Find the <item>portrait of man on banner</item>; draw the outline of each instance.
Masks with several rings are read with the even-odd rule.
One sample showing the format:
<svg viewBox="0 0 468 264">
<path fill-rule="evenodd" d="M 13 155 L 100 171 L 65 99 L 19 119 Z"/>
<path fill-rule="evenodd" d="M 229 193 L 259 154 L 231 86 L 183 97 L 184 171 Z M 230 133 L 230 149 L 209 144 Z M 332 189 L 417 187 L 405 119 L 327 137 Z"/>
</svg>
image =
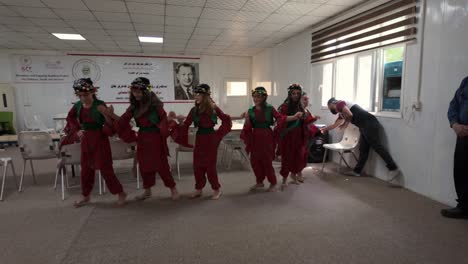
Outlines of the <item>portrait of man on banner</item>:
<svg viewBox="0 0 468 264">
<path fill-rule="evenodd" d="M 173 63 L 174 71 L 174 90 L 175 100 L 194 100 L 193 88 L 197 86 L 199 82 L 199 63 L 175 62 Z"/>
</svg>

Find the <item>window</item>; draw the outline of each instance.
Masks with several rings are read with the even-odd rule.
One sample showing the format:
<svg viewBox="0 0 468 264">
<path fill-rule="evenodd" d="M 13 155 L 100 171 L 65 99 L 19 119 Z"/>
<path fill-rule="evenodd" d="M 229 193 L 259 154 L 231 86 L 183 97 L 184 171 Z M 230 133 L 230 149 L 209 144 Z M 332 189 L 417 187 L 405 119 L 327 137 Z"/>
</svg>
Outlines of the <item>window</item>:
<svg viewBox="0 0 468 264">
<path fill-rule="evenodd" d="M 402 82 L 402 71 L 403 65 L 404 47 L 394 47 L 396 48 L 383 49 L 383 80 L 382 111 L 399 111 L 400 109 L 401 86 Z"/>
<path fill-rule="evenodd" d="M 226 81 L 226 86 L 227 96 L 246 96 L 247 94 L 248 86 L 248 82 L 246 81 Z"/>
<path fill-rule="evenodd" d="M 327 101 L 332 97 L 333 77 L 333 63 L 328 63 L 324 65 L 323 64 L 322 79 L 321 89 L 322 93 L 322 106 L 327 106 Z"/>
<path fill-rule="evenodd" d="M 340 100 L 352 101 L 368 111 L 377 112 L 399 112 L 402 90 L 402 78 L 405 50 L 405 45 L 399 45 L 397 46 L 387 47 L 355 54 L 330 60 L 325 63 L 318 64 L 320 70 L 314 72 L 320 80 L 320 84 L 322 95 L 322 106 L 326 106 L 329 98 L 334 97 Z"/>
<path fill-rule="evenodd" d="M 353 98 L 354 94 L 354 79 L 355 75 L 354 70 L 355 63 L 355 59 L 354 55 L 349 57 L 339 58 L 336 63 L 336 82 L 335 97 L 340 98 Z"/>
</svg>

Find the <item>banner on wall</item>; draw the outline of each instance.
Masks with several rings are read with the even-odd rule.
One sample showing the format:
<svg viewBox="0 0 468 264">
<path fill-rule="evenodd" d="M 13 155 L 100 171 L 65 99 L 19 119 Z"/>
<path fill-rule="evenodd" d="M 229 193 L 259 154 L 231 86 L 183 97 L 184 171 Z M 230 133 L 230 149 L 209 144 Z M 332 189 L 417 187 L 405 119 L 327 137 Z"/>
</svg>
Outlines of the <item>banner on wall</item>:
<svg viewBox="0 0 468 264">
<path fill-rule="evenodd" d="M 86 56 L 40 56 L 16 55 L 14 59 L 15 63 L 15 74 L 14 78 L 16 82 L 41 83 L 62 83 L 71 90 L 71 85 L 75 79 L 84 78 L 91 78 L 98 89 L 99 97 L 106 102 L 117 103 L 128 103 L 130 91 L 128 87 L 132 80 L 137 77 L 145 77 L 151 80 L 152 89 L 163 102 L 193 100 L 193 89 L 199 82 L 199 58 L 166 58 L 150 57 Z"/>
</svg>

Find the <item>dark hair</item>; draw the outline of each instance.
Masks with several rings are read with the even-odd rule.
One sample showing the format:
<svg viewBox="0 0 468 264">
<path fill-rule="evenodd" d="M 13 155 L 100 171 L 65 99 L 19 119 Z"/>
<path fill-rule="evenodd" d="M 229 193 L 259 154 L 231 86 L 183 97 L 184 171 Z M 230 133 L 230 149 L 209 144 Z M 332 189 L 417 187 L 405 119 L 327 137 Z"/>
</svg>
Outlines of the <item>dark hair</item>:
<svg viewBox="0 0 468 264">
<path fill-rule="evenodd" d="M 157 97 L 155 93 L 148 90 L 139 90 L 143 92 L 143 96 L 141 100 L 141 101 L 136 100 L 136 98 L 134 97 L 132 92 L 130 92 L 130 104 L 129 109 L 133 111 L 136 111 L 136 117 L 139 117 L 149 112 L 150 111 L 152 106 L 156 108 L 163 107 L 163 102 Z"/>
<path fill-rule="evenodd" d="M 288 87 L 288 97 L 284 100 L 283 104 L 287 104 L 288 108 L 288 115 L 293 115 L 297 113 L 298 112 L 305 112 L 304 107 L 303 107 L 301 102 L 301 98 L 303 95 L 301 86 L 297 84 L 293 84 Z M 301 91 L 301 95 L 298 101 L 296 102 L 295 102 L 291 99 L 293 90 L 299 90 Z"/>
<path fill-rule="evenodd" d="M 327 105 L 332 104 L 337 102 L 339 100 L 337 100 L 333 97 L 329 99 L 327 103 Z"/>
<path fill-rule="evenodd" d="M 176 74 L 178 74 L 180 70 L 181 67 L 190 67 L 192 71 L 192 72 L 195 76 L 195 68 L 192 64 L 186 63 L 183 63 L 179 64 L 176 68 Z"/>
</svg>

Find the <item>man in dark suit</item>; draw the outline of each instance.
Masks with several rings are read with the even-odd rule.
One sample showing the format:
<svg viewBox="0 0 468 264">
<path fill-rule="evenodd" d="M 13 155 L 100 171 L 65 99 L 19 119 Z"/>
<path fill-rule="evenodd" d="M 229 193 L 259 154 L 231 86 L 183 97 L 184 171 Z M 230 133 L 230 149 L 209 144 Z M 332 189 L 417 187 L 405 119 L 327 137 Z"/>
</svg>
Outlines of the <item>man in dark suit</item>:
<svg viewBox="0 0 468 264">
<path fill-rule="evenodd" d="M 455 190 L 458 198 L 456 207 L 448 209 L 444 209 L 440 212 L 443 216 L 451 218 L 461 218 L 468 219 L 468 173 L 467 175 L 468 167 L 468 76 L 461 83 L 452 100 L 450 103 L 448 111 L 448 117 L 451 127 L 454 131 L 457 137 L 454 155 L 454 166 L 453 171 Z"/>
<path fill-rule="evenodd" d="M 195 88 L 194 80 L 195 72 L 195 68 L 193 65 L 186 63 L 182 63 L 177 66 L 176 71 L 176 77 L 178 81 L 175 86 L 175 100 L 194 100 L 193 91 L 194 86 Z"/>
</svg>

